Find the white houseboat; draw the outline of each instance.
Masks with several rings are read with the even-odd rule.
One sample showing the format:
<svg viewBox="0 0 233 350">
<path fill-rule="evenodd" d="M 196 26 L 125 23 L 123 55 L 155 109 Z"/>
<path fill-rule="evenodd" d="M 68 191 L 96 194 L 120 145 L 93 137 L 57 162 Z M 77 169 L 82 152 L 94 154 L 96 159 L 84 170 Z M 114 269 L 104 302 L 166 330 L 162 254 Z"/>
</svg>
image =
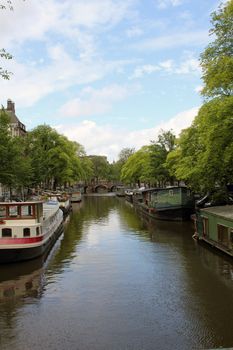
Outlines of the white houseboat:
<svg viewBox="0 0 233 350">
<path fill-rule="evenodd" d="M 41 200 L 36 202 L 0 202 L 0 263 L 6 263 L 15 262 L 32 259 L 43 254 L 49 250 L 63 230 L 63 213 L 58 203 L 45 203 Z"/>
<path fill-rule="evenodd" d="M 82 201 L 82 196 L 81 191 L 75 191 L 71 193 L 71 203 L 80 202 Z"/>
</svg>

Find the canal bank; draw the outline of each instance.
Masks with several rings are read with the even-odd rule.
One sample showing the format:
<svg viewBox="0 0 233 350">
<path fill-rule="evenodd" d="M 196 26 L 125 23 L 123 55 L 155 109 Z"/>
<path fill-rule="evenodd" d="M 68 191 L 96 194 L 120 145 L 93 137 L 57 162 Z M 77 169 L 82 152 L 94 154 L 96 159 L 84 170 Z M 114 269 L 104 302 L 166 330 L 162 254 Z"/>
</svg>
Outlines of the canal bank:
<svg viewBox="0 0 233 350">
<path fill-rule="evenodd" d="M 17 267 L 14 273 L 0 268 L 0 288 L 8 286 L 0 301 L 0 350 L 17 349 L 48 349 L 52 350 L 75 349 L 202 349 L 233 346 L 232 326 L 233 320 L 233 266 L 229 260 L 200 246 L 192 239 L 193 229 L 192 223 L 172 223 L 139 218 L 134 208 L 120 198 L 95 196 L 84 198 L 83 202 L 76 204 L 64 234 L 58 241 L 46 262 L 30 270 L 27 263 Z M 17 286 L 17 281 L 22 281 L 21 295 L 17 295 L 10 287 Z"/>
</svg>

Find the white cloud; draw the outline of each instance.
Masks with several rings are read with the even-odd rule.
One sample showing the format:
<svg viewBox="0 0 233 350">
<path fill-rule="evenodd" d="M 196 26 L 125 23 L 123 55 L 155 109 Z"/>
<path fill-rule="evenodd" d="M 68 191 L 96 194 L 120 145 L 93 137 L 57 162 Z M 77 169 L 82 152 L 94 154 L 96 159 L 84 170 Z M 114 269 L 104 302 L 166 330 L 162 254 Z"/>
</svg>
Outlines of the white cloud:
<svg viewBox="0 0 233 350">
<path fill-rule="evenodd" d="M 143 34 L 143 30 L 141 28 L 137 27 L 133 27 L 129 29 L 126 32 L 127 37 L 130 38 L 138 37 L 142 35 Z"/>
<path fill-rule="evenodd" d="M 87 154 L 106 155 L 110 161 L 117 160 L 117 157 L 122 148 L 127 147 L 134 147 L 138 149 L 144 145 L 149 144 L 151 140 L 155 140 L 161 129 L 166 130 L 172 129 L 175 134 L 178 136 L 181 130 L 190 126 L 195 116 L 197 115 L 199 107 L 196 107 L 182 112 L 176 115 L 168 121 L 160 123 L 159 125 L 153 128 L 133 131 L 129 132 L 123 129 L 116 131 L 110 124 L 103 127 L 92 121 L 87 120 L 75 125 L 61 125 L 56 127 L 57 131 L 66 135 L 69 139 L 77 141 L 85 147 Z"/>
<path fill-rule="evenodd" d="M 153 50 L 151 51 L 158 50 L 175 48 L 183 46 L 198 46 L 207 44 L 209 39 L 208 32 L 209 31 L 204 31 L 200 30 L 200 31 L 193 32 L 195 31 L 185 32 L 162 36 L 158 36 L 154 38 L 145 39 L 144 41 L 139 42 L 136 44 L 132 45 L 132 47 L 141 51 L 148 50 Z"/>
<path fill-rule="evenodd" d="M 174 7 L 182 5 L 182 3 L 185 1 L 181 0 L 158 0 L 157 3 L 157 5 L 160 9 L 164 9 L 170 6 L 173 6 Z"/>
<path fill-rule="evenodd" d="M 137 66 L 134 71 L 130 78 L 131 79 L 141 78 L 145 75 L 151 74 L 160 71 L 162 71 L 173 74 L 193 74 L 200 73 L 200 67 L 199 60 L 196 59 L 192 57 L 188 57 L 190 58 L 185 59 L 180 63 L 175 63 L 174 60 L 170 59 L 160 62 L 156 65 L 149 64 L 145 65 Z"/>
<path fill-rule="evenodd" d="M 80 36 L 83 31 L 105 26 L 113 26 L 117 24 L 127 16 L 129 15 L 130 8 L 133 3 L 133 0 L 118 1 L 108 0 L 95 1 L 91 0 L 67 1 L 60 2 L 55 0 L 41 0 L 39 1 L 18 1 L 14 7 L 14 11 L 0 11 L 1 30 L 0 35 L 1 45 L 6 46 L 17 44 L 33 39 L 46 41 L 48 32 L 61 33 L 72 38 L 77 30 Z"/>
<path fill-rule="evenodd" d="M 15 60 L 11 62 L 6 62 L 6 68 L 14 73 L 9 81 L 0 80 L 0 95 L 2 100 L 4 101 L 11 96 L 19 106 L 31 106 L 42 98 L 54 92 L 61 91 L 75 85 L 89 84 L 102 79 L 111 72 L 115 72 L 129 62 L 119 61 L 105 62 L 101 59 L 94 58 L 88 60 L 84 58 L 76 60 L 69 55 L 60 44 L 49 49 L 49 54 L 51 61 L 49 64 L 41 66 L 30 65 L 17 63 Z"/>
<path fill-rule="evenodd" d="M 190 58 L 182 62 L 180 66 L 176 68 L 176 73 L 179 74 L 189 74 L 193 72 L 198 72 L 199 74 L 201 70 L 199 60 L 198 60 L 194 58 Z"/>
<path fill-rule="evenodd" d="M 160 67 L 156 65 L 146 64 L 148 65 L 144 65 L 136 67 L 130 79 L 140 78 L 144 76 L 146 74 L 150 74 L 155 72 L 161 69 L 160 68 Z"/>
<path fill-rule="evenodd" d="M 203 88 L 203 86 L 201 85 L 199 85 L 195 87 L 194 91 L 199 94 L 202 90 Z"/>
<path fill-rule="evenodd" d="M 79 97 L 73 99 L 64 104 L 60 109 L 60 115 L 64 116 L 65 115 L 73 117 L 95 116 L 101 114 L 103 114 L 111 110 L 112 106 L 115 102 L 123 100 L 140 89 L 138 86 L 121 86 L 116 84 L 105 86 L 105 87 L 99 90 L 88 87 L 82 90 Z"/>
</svg>

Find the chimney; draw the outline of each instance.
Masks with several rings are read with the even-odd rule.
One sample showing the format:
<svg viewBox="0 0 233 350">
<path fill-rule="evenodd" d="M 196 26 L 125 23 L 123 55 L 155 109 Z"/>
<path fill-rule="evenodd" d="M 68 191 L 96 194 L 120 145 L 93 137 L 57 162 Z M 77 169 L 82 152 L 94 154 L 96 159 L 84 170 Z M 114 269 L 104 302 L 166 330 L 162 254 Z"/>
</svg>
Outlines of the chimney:
<svg viewBox="0 0 233 350">
<path fill-rule="evenodd" d="M 9 98 L 7 101 L 7 110 L 10 111 L 14 112 L 15 114 L 15 105 Z"/>
</svg>

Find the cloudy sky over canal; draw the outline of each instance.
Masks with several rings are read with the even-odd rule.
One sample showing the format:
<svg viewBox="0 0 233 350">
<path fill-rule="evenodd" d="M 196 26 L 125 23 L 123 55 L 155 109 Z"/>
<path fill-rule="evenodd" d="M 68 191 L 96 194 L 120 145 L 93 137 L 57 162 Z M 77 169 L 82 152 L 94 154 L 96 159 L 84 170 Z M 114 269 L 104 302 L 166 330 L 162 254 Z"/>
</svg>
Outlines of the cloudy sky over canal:
<svg viewBox="0 0 233 350">
<path fill-rule="evenodd" d="M 201 88 L 201 74 L 198 57 L 210 40 L 208 33 L 210 26 L 210 13 L 216 9 L 221 1 L 215 0 L 68 0 L 28 0 L 24 1 L 16 0 L 14 4 L 14 11 L 0 11 L 0 45 L 13 54 L 14 59 L 7 63 L 7 68 L 14 73 L 9 81 L 0 80 L 0 103 L 6 107 L 6 99 L 11 98 L 15 103 L 18 116 L 29 130 L 43 123 L 51 125 L 70 139 L 80 142 L 85 148 L 87 154 L 98 154 L 107 155 L 110 160 L 116 159 L 119 152 L 123 147 L 133 147 L 137 149 L 155 139 L 160 129 L 173 129 L 177 134 L 183 128 L 189 126 L 202 102 L 199 92 Z"/>
</svg>

